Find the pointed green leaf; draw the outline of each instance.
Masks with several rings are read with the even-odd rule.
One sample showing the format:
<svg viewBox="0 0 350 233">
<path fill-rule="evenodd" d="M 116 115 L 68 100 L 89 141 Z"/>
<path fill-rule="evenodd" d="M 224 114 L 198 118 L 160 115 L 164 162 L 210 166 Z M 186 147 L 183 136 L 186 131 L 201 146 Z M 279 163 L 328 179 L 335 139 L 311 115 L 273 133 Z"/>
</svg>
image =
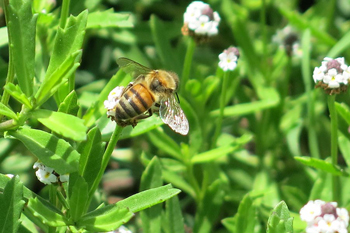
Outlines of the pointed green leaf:
<svg viewBox="0 0 350 233">
<path fill-rule="evenodd" d="M 53 53 L 50 60 L 49 67 L 48 67 L 45 79 L 51 76 L 55 71 L 57 69 L 71 56 L 81 49 L 84 37 L 88 13 L 86 9 L 76 17 L 72 16 L 72 15 L 68 18 L 64 29 L 59 27 L 55 40 L 54 45 Z"/>
<path fill-rule="evenodd" d="M 196 155 L 192 157 L 191 162 L 194 163 L 201 163 L 212 162 L 212 161 L 228 154 L 231 153 L 239 148 L 239 146 L 238 145 L 234 146 L 230 145 L 226 145 L 228 146 L 224 146 L 207 151 Z"/>
<path fill-rule="evenodd" d="M 142 175 L 140 189 L 141 191 L 162 186 L 163 183 L 162 178 L 162 174 L 161 165 L 159 160 L 155 155 L 146 168 Z M 142 222 L 143 228 L 144 233 L 160 233 L 161 229 L 161 212 L 162 208 L 159 204 L 150 208 L 143 210 L 140 214 Z"/>
<path fill-rule="evenodd" d="M 168 154 L 174 157 L 175 158 L 181 158 L 181 150 L 179 146 L 172 138 L 162 131 L 156 129 L 148 133 L 148 135 L 152 143 L 159 148 L 162 148 L 163 151 Z"/>
<path fill-rule="evenodd" d="M 88 29 L 93 28 L 104 28 L 113 27 L 128 28 L 133 27 L 133 25 L 129 19 L 128 21 L 128 19 L 130 15 L 128 14 L 115 13 L 112 8 L 102 12 L 93 12 L 88 15 L 87 26 Z"/>
<path fill-rule="evenodd" d="M 250 196 L 249 194 L 246 194 L 240 203 L 239 206 L 237 214 L 234 217 L 234 225 L 236 226 L 236 230 L 233 232 L 249 233 L 254 232 L 254 228 L 257 220 L 256 219 L 256 208 L 253 204 L 253 200 Z"/>
<path fill-rule="evenodd" d="M 36 101 L 37 99 L 36 106 L 40 106 L 50 98 L 58 89 L 61 85 L 65 83 L 68 79 L 75 71 L 80 64 L 79 62 L 81 58 L 82 52 L 81 50 L 78 50 L 67 57 L 63 62 L 56 66 L 59 66 L 49 74 L 47 73 L 44 80 L 39 89 L 35 95 Z"/>
<path fill-rule="evenodd" d="M 37 198 L 34 198 L 30 199 L 26 207 L 34 216 L 40 219 L 40 221 L 46 225 L 54 227 L 65 226 L 66 226 L 68 222 L 66 218 L 63 214 L 61 214 L 63 213 L 50 203 L 42 199 Z"/>
<path fill-rule="evenodd" d="M 168 233 L 185 233 L 184 224 L 181 208 L 179 201 L 177 196 L 175 196 L 166 201 L 166 210 L 167 226 L 162 227 L 166 228 Z"/>
<path fill-rule="evenodd" d="M 77 150 L 81 155 L 79 163 L 79 173 L 84 179 L 88 185 L 89 192 L 101 168 L 101 163 L 105 144 L 101 140 L 101 134 L 97 127 L 95 127 L 89 131 L 87 136 L 87 140 L 80 143 Z"/>
<path fill-rule="evenodd" d="M 223 182 L 220 180 L 216 180 L 210 185 L 205 194 L 204 198 L 199 207 L 196 213 L 195 219 L 195 223 L 194 232 L 199 232 L 208 233 L 212 232 L 212 228 L 218 217 L 220 212 L 224 197 Z"/>
<path fill-rule="evenodd" d="M 105 206 L 106 207 L 99 208 L 85 215 L 80 219 L 76 222 L 76 226 L 83 229 L 94 232 L 107 231 L 112 231 L 118 228 L 127 222 L 133 217 L 133 213 L 129 209 L 125 207 L 121 207 L 117 204 Z"/>
<path fill-rule="evenodd" d="M 299 157 L 294 157 L 296 160 L 304 164 L 305 165 L 309 166 L 325 171 L 334 175 L 341 176 L 349 176 L 349 174 L 344 170 L 337 167 L 330 163 L 323 160 L 309 157 L 303 156 Z"/>
<path fill-rule="evenodd" d="M 8 117 L 9 118 L 16 120 L 18 120 L 18 118 L 16 114 L 17 113 L 15 113 L 8 107 L 2 103 L 0 103 L 0 115 L 3 115 Z"/>
<path fill-rule="evenodd" d="M 88 185 L 84 179 L 77 173 L 72 173 L 71 175 L 70 173 L 69 184 L 69 197 L 70 215 L 73 221 L 76 222 L 84 213 L 87 208 L 88 196 Z"/>
<path fill-rule="evenodd" d="M 76 93 L 74 90 L 70 92 L 63 101 L 63 102 L 60 103 L 58 110 L 58 112 L 61 112 L 76 116 L 79 110 L 78 102 L 78 98 Z"/>
<path fill-rule="evenodd" d="M 9 33 L 10 55 L 13 60 L 13 64 L 16 75 L 19 85 L 25 94 L 25 95 L 29 97 L 33 94 L 33 81 L 35 74 L 34 68 L 35 56 L 35 41 L 36 25 L 37 15 L 32 14 L 32 0 L 12 0 L 10 1 L 4 1 L 5 7 L 5 12 L 7 21 L 7 25 Z"/>
<path fill-rule="evenodd" d="M 19 102 L 25 105 L 30 109 L 32 108 L 32 106 L 27 96 L 23 93 L 21 89 L 18 85 L 14 85 L 13 83 L 7 83 L 4 87 L 5 90 L 15 99 Z"/>
<path fill-rule="evenodd" d="M 27 128 L 21 128 L 16 131 L 8 131 L 8 134 L 16 138 L 22 142 L 26 147 L 32 153 L 42 162 L 46 165 L 54 169 L 57 173 L 62 174 L 70 173 L 74 172 L 78 170 L 78 162 L 80 155 L 77 151 L 72 148 L 71 145 L 62 139 L 59 139 L 53 135 L 40 130 L 31 129 Z"/>
<path fill-rule="evenodd" d="M 6 186 L 11 180 L 11 178 L 7 175 L 0 174 L 0 191 L 3 191 Z M 26 199 L 34 198 L 37 195 L 34 193 L 29 189 L 24 186 L 23 187 L 23 197 Z"/>
<path fill-rule="evenodd" d="M 22 212 L 23 207 L 25 202 L 22 200 L 23 196 L 23 185 L 17 176 L 15 176 L 8 182 L 3 191 L 0 195 L 0 209 L 4 211 L 0 211 L 0 232 L 12 233 L 16 233 L 18 228 L 20 224 L 19 220 Z"/>
<path fill-rule="evenodd" d="M 350 126 L 350 110 L 348 106 L 344 103 L 339 103 L 335 102 L 335 107 L 340 116 L 344 119 L 349 126 Z"/>
<path fill-rule="evenodd" d="M 42 109 L 39 109 L 32 112 L 32 116 L 48 128 L 57 133 L 67 138 L 72 139 L 76 141 L 81 141 L 86 139 L 86 134 L 87 128 L 84 124 L 83 120 L 75 116 L 60 112 L 56 112 Z"/>
<path fill-rule="evenodd" d="M 292 233 L 293 231 L 293 218 L 290 217 L 290 214 L 287 206 L 285 202 L 281 201 L 272 211 L 269 218 L 267 225 L 267 232 L 270 233 Z"/>
<path fill-rule="evenodd" d="M 173 188 L 171 184 L 169 184 L 161 187 L 150 189 L 136 194 L 123 200 L 118 202 L 119 207 L 126 207 L 131 210 L 130 211 L 134 213 L 150 207 L 163 202 L 181 192 L 179 189 L 177 189 Z"/>
</svg>

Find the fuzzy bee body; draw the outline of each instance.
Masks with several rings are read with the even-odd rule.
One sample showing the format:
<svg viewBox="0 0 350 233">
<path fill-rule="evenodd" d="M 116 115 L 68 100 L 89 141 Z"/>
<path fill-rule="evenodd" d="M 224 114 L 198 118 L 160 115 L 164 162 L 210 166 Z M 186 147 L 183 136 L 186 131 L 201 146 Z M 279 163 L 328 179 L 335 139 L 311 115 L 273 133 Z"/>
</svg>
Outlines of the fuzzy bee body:
<svg viewBox="0 0 350 233">
<path fill-rule="evenodd" d="M 124 126 L 129 125 L 135 126 L 139 120 L 149 117 L 153 114 L 154 109 L 156 108 L 162 121 L 168 125 L 176 132 L 185 135 L 188 133 L 189 127 L 188 121 L 185 115 L 175 97 L 179 82 L 178 76 L 174 72 L 162 70 L 153 70 L 131 60 L 126 58 L 119 58 L 117 61 L 118 65 L 127 73 L 131 73 L 135 80 L 126 87 L 118 98 L 118 101 L 115 107 L 115 114 L 114 119 L 118 125 Z"/>
</svg>

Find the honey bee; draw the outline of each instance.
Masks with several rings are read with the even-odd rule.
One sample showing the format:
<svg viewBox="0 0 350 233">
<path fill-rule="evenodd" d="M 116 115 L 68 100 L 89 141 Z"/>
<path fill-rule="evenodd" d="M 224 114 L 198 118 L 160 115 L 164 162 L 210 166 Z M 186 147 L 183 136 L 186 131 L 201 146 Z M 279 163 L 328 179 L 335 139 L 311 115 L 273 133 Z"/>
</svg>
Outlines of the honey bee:
<svg viewBox="0 0 350 233">
<path fill-rule="evenodd" d="M 119 126 L 123 126 L 130 125 L 135 126 L 139 120 L 150 117 L 154 112 L 158 112 L 161 119 L 166 124 L 173 130 L 178 133 L 183 135 L 187 135 L 189 130 L 189 124 L 187 119 L 176 98 L 177 96 L 176 92 L 179 85 L 179 79 L 176 73 L 170 71 L 160 70 L 153 70 L 127 58 L 118 58 L 117 63 L 126 73 L 130 73 L 134 79 L 128 86 L 124 88 L 118 98 L 118 101 L 115 107 L 115 120 Z"/>
</svg>

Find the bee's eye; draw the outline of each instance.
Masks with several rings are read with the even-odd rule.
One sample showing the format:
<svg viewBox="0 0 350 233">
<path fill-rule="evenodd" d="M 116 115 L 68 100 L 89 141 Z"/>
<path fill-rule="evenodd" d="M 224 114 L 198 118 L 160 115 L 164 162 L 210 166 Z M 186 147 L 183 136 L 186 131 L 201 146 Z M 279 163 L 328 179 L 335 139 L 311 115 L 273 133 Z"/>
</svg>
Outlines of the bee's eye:
<svg viewBox="0 0 350 233">
<path fill-rule="evenodd" d="M 158 79 L 154 79 L 151 83 L 150 85 L 150 89 L 153 91 L 159 91 L 162 87 Z"/>
</svg>

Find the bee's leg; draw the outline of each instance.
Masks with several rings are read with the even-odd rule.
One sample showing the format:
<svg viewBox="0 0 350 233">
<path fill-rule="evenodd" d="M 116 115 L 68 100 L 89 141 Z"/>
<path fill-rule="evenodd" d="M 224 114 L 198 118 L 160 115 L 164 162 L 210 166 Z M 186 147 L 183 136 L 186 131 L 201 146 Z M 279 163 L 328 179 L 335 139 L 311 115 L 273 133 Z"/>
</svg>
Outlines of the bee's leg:
<svg viewBox="0 0 350 233">
<path fill-rule="evenodd" d="M 136 117 L 134 117 L 134 118 L 130 120 L 130 124 L 134 127 L 136 126 L 139 120 L 145 119 L 152 116 L 153 114 L 153 113 L 152 109 L 150 109 L 146 112 L 148 113 L 145 113 Z"/>
</svg>

